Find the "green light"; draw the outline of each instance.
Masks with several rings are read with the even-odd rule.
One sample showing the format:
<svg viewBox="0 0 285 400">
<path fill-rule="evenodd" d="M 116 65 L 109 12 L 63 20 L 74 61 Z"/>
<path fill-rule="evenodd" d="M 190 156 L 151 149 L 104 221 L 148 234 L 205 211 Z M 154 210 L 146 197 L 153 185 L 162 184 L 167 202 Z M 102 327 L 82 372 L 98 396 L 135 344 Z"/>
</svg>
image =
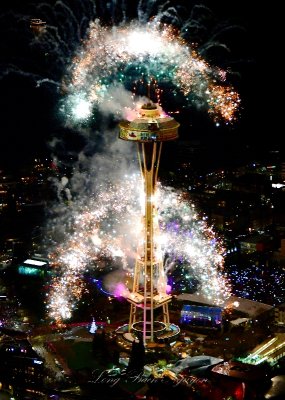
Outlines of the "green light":
<svg viewBox="0 0 285 400">
<path fill-rule="evenodd" d="M 24 275 L 31 275 L 36 276 L 43 275 L 44 273 L 42 270 L 34 267 L 23 266 L 19 266 L 18 269 L 19 274 Z"/>
</svg>

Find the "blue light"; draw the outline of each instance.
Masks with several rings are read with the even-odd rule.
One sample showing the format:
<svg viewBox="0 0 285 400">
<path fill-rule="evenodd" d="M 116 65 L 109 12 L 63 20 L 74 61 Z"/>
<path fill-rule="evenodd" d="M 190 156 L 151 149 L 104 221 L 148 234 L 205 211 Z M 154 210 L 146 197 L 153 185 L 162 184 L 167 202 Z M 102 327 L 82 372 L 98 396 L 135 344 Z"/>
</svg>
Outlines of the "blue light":
<svg viewBox="0 0 285 400">
<path fill-rule="evenodd" d="M 33 360 L 34 364 L 42 364 L 43 362 L 44 361 L 36 360 L 35 359 Z"/>
</svg>

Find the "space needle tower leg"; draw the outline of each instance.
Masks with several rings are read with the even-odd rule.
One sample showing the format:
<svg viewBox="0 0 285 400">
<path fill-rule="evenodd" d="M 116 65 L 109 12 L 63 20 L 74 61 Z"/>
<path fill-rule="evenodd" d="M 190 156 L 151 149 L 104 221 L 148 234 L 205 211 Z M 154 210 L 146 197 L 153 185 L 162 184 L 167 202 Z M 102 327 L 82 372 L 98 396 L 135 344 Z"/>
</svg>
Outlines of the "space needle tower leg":
<svg viewBox="0 0 285 400">
<path fill-rule="evenodd" d="M 157 149 L 162 147 L 162 143 L 142 143 L 139 145 L 140 157 L 142 163 L 141 166 L 144 182 L 145 202 L 145 212 L 144 235 L 144 285 L 143 334 L 143 339 L 153 341 L 154 337 L 153 327 L 154 323 L 154 283 L 153 279 L 156 265 L 154 242 L 154 227 L 153 216 L 155 208 L 154 199 L 156 185 L 157 169 L 161 152 Z M 147 332 L 150 332 L 150 336 L 147 336 Z"/>
</svg>

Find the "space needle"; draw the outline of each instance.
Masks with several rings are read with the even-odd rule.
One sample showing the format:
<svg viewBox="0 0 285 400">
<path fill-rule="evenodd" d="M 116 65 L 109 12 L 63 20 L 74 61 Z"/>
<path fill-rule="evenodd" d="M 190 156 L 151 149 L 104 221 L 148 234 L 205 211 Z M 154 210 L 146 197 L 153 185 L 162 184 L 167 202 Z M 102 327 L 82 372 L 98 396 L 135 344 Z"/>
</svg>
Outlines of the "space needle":
<svg viewBox="0 0 285 400">
<path fill-rule="evenodd" d="M 172 141 L 178 138 L 178 129 L 180 124 L 171 117 L 165 114 L 158 105 L 148 102 L 140 107 L 137 113 L 137 117 L 131 121 L 122 121 L 119 125 L 119 138 L 125 140 L 137 143 L 138 159 L 144 186 L 144 204 L 143 227 L 141 244 L 138 248 L 133 277 L 132 287 L 127 297 L 130 307 L 130 314 L 128 328 L 129 332 L 142 336 L 144 343 L 155 342 L 157 338 L 172 336 L 170 325 L 168 304 L 171 300 L 171 296 L 168 291 L 167 278 L 164 269 L 161 249 L 159 243 L 159 229 L 157 211 L 155 200 L 158 172 L 163 142 Z M 155 312 L 162 315 L 159 320 L 154 319 L 154 312 L 158 308 L 160 312 Z M 180 329 L 175 325 L 171 324 L 174 331 Z"/>
</svg>

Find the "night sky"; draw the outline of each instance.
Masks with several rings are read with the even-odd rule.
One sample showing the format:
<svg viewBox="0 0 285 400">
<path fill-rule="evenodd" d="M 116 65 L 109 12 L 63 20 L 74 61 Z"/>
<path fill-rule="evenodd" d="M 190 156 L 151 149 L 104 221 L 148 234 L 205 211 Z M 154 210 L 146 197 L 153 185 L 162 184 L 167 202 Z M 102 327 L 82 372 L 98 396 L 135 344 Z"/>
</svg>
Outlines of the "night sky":
<svg viewBox="0 0 285 400">
<path fill-rule="evenodd" d="M 0 27 L 1 31 L 0 56 L 0 130 L 0 167 L 10 166 L 19 167 L 35 156 L 49 154 L 49 143 L 56 135 L 66 142 L 66 148 L 81 149 L 80 134 L 75 130 L 69 133 L 65 129 L 63 119 L 59 112 L 59 102 L 62 96 L 61 83 L 68 65 L 86 32 L 89 20 L 99 16 L 107 23 L 110 23 L 111 2 L 93 0 L 97 6 L 96 13 L 90 7 L 91 0 L 81 0 L 85 7 L 79 7 L 77 0 L 64 0 L 78 21 L 66 21 L 68 13 L 65 7 L 65 14 L 54 0 L 45 1 L 55 7 L 53 13 L 44 8 L 36 8 L 35 4 L 42 4 L 38 1 L 16 0 L 2 0 L 0 7 Z M 200 38 L 194 38 L 202 42 L 214 26 L 228 26 L 218 38 L 229 47 L 230 52 L 216 51 L 208 55 L 209 61 L 225 69 L 230 68 L 232 83 L 241 95 L 242 103 L 239 119 L 234 125 L 217 128 L 205 115 L 194 111 L 190 121 L 191 131 L 191 139 L 197 139 L 215 151 L 222 160 L 227 152 L 227 158 L 235 156 L 236 148 L 242 148 L 246 142 L 254 149 L 268 149 L 283 141 L 276 126 L 271 79 L 274 68 L 274 56 L 270 55 L 268 43 L 274 39 L 269 6 L 265 6 L 259 2 L 254 5 L 247 1 L 229 1 L 223 0 L 194 2 L 181 0 L 170 2 L 180 10 L 187 4 L 181 15 L 186 19 L 186 10 L 190 14 L 195 4 L 206 4 L 211 10 L 212 16 L 205 32 L 199 31 Z M 35 37 L 29 26 L 29 18 L 42 18 L 51 26 L 57 27 L 59 37 L 54 48 L 50 43 Z M 136 14 L 136 0 L 126 1 L 128 19 Z M 118 7 L 112 16 L 120 22 L 121 14 L 120 5 L 123 1 L 117 1 Z M 182 134 L 184 140 L 188 140 L 186 125 Z M 37 86 L 37 80 L 50 80 Z M 80 33 L 76 25 L 80 20 Z M 267 133 L 261 135 L 261 129 Z"/>
</svg>

